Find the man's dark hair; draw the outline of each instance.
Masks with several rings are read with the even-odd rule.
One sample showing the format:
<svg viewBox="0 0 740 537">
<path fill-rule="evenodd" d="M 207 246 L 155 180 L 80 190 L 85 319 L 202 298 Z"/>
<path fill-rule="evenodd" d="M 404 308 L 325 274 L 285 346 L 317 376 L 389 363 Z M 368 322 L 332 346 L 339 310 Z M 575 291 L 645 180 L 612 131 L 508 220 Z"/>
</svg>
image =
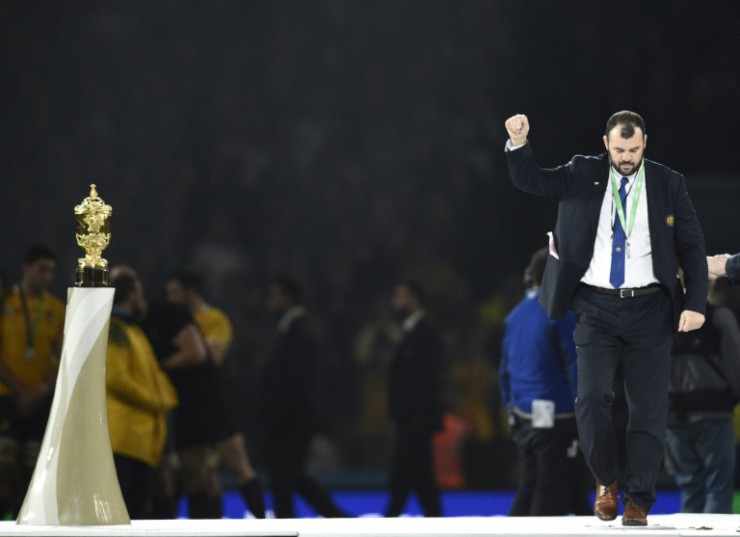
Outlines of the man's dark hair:
<svg viewBox="0 0 740 537">
<path fill-rule="evenodd" d="M 110 282 L 115 291 L 113 304 L 120 304 L 126 300 L 134 290 L 137 282 L 138 281 L 136 277 L 128 275 L 126 275 L 116 278 Z"/>
<path fill-rule="evenodd" d="M 202 294 L 203 288 L 203 279 L 201 273 L 195 270 L 187 268 L 181 268 L 172 272 L 168 277 L 168 281 L 176 281 L 186 290 L 192 290 L 199 294 Z"/>
<path fill-rule="evenodd" d="M 403 280 L 399 282 L 399 284 L 405 286 L 410 292 L 412 296 L 416 299 L 420 306 L 425 306 L 427 298 L 424 288 L 420 285 L 418 281 L 412 280 Z"/>
<path fill-rule="evenodd" d="M 56 254 L 48 248 L 42 245 L 32 245 L 27 251 L 23 259 L 24 264 L 28 265 L 32 264 L 41 259 L 48 259 L 54 261 L 58 260 Z"/>
<path fill-rule="evenodd" d="M 284 295 L 295 304 L 301 304 L 303 299 L 303 291 L 300 285 L 292 278 L 285 276 L 279 276 L 274 278 L 272 283 L 279 288 Z"/>
<path fill-rule="evenodd" d="M 626 110 L 622 110 L 613 114 L 606 123 L 606 136 L 608 137 L 613 127 L 622 126 L 619 133 L 622 138 L 628 139 L 634 136 L 636 127 L 642 131 L 643 135 L 646 135 L 646 129 L 644 120 L 640 115 L 634 112 Z"/>
<path fill-rule="evenodd" d="M 529 263 L 524 272 L 523 283 L 528 288 L 535 286 L 541 286 L 548 254 L 548 247 L 544 247 L 534 252 Z"/>
</svg>

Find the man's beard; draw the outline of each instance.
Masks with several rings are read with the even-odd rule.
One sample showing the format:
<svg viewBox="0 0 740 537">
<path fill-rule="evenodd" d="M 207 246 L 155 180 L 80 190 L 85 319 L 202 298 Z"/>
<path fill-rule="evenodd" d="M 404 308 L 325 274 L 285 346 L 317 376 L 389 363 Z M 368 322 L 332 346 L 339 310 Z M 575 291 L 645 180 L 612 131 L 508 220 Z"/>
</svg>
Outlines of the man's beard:
<svg viewBox="0 0 740 537">
<path fill-rule="evenodd" d="M 624 176 L 628 176 L 634 174 L 638 170 L 642 163 L 644 159 L 641 159 L 635 163 L 621 163 L 616 166 L 617 170 Z"/>
</svg>

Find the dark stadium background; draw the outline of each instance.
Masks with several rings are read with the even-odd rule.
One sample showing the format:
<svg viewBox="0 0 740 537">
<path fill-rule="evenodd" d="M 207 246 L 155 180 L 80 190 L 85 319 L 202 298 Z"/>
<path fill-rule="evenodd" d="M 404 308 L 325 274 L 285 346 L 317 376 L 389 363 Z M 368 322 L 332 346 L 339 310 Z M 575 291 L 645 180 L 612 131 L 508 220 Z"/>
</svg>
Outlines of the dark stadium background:
<svg viewBox="0 0 740 537">
<path fill-rule="evenodd" d="M 393 282 L 402 275 L 418 278 L 430 293 L 430 312 L 445 333 L 449 360 L 449 408 L 467 428 L 457 444 L 466 489 L 511 489 L 515 482 L 511 447 L 498 400 L 496 372 L 501 319 L 521 295 L 520 272 L 554 223 L 555 205 L 517 192 L 509 183 L 503 155 L 504 119 L 515 113 L 529 114 L 538 161 L 545 166 L 563 163 L 575 153 L 599 154 L 604 123 L 611 112 L 628 107 L 642 113 L 648 125 L 648 156 L 684 172 L 712 253 L 740 250 L 738 158 L 740 115 L 740 5 L 732 0 L 639 2 L 455 0 L 301 1 L 45 1 L 0 2 L 0 268 L 17 280 L 23 251 L 36 241 L 52 246 L 61 257 L 54 292 L 63 297 L 81 252 L 74 242 L 73 208 L 96 182 L 101 197 L 113 206 L 112 241 L 105 255 L 112 264 L 127 263 L 138 268 L 150 296 L 158 297 L 166 273 L 185 264 L 206 271 L 209 300 L 228 311 L 237 329 L 229 363 L 233 401 L 258 467 L 261 460 L 260 428 L 253 404 L 259 385 L 257 374 L 275 328 L 263 305 L 265 286 L 276 272 L 292 274 L 302 282 L 323 343 L 325 433 L 318 445 L 312 468 L 335 489 L 382 490 L 391 438 L 383 409 L 383 377 L 393 333 L 386 304 Z M 737 290 L 728 290 L 727 301 L 738 312 Z"/>
</svg>

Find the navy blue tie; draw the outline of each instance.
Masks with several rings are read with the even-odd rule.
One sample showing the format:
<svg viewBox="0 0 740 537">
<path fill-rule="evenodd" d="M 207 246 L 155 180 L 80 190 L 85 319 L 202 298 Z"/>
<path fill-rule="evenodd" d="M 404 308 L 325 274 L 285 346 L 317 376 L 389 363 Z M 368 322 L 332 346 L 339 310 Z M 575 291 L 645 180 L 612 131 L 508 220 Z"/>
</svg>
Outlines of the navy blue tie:
<svg viewBox="0 0 740 537">
<path fill-rule="evenodd" d="M 614 288 L 618 288 L 623 284 L 625 276 L 625 250 L 626 236 L 619 216 L 615 213 L 615 221 L 613 235 L 612 256 L 611 261 L 610 282 Z M 621 185 L 619 191 L 619 195 L 626 220 L 626 201 L 627 195 L 626 186 L 628 182 L 628 178 L 624 177 L 621 180 Z"/>
</svg>

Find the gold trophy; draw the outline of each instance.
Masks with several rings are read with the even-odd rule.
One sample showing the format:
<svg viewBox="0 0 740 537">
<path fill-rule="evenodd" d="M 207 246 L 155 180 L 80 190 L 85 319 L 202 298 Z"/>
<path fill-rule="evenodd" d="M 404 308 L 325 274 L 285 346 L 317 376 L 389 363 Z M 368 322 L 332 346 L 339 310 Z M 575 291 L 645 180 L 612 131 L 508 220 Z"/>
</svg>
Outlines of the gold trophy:
<svg viewBox="0 0 740 537">
<path fill-rule="evenodd" d="M 85 258 L 78 258 L 75 287 L 104 287 L 109 285 L 107 260 L 101 257 L 102 251 L 108 246 L 110 239 L 109 225 L 112 212 L 112 207 L 104 202 L 98 195 L 95 183 L 90 186 L 90 195 L 77 205 L 74 210 L 77 227 L 76 239 L 78 244 L 85 252 Z"/>
<path fill-rule="evenodd" d="M 76 283 L 68 292 L 63 346 L 51 411 L 31 482 L 17 520 L 18 524 L 48 526 L 126 525 L 130 522 L 117 477 L 108 428 L 105 371 L 110 317 L 115 290 L 108 286 L 108 263 L 100 255 L 110 241 L 109 224 L 112 209 L 98 197 L 95 185 L 91 185 L 90 196 L 74 209 L 77 223 L 77 242 L 85 251 L 85 257 L 78 260 Z"/>
</svg>

